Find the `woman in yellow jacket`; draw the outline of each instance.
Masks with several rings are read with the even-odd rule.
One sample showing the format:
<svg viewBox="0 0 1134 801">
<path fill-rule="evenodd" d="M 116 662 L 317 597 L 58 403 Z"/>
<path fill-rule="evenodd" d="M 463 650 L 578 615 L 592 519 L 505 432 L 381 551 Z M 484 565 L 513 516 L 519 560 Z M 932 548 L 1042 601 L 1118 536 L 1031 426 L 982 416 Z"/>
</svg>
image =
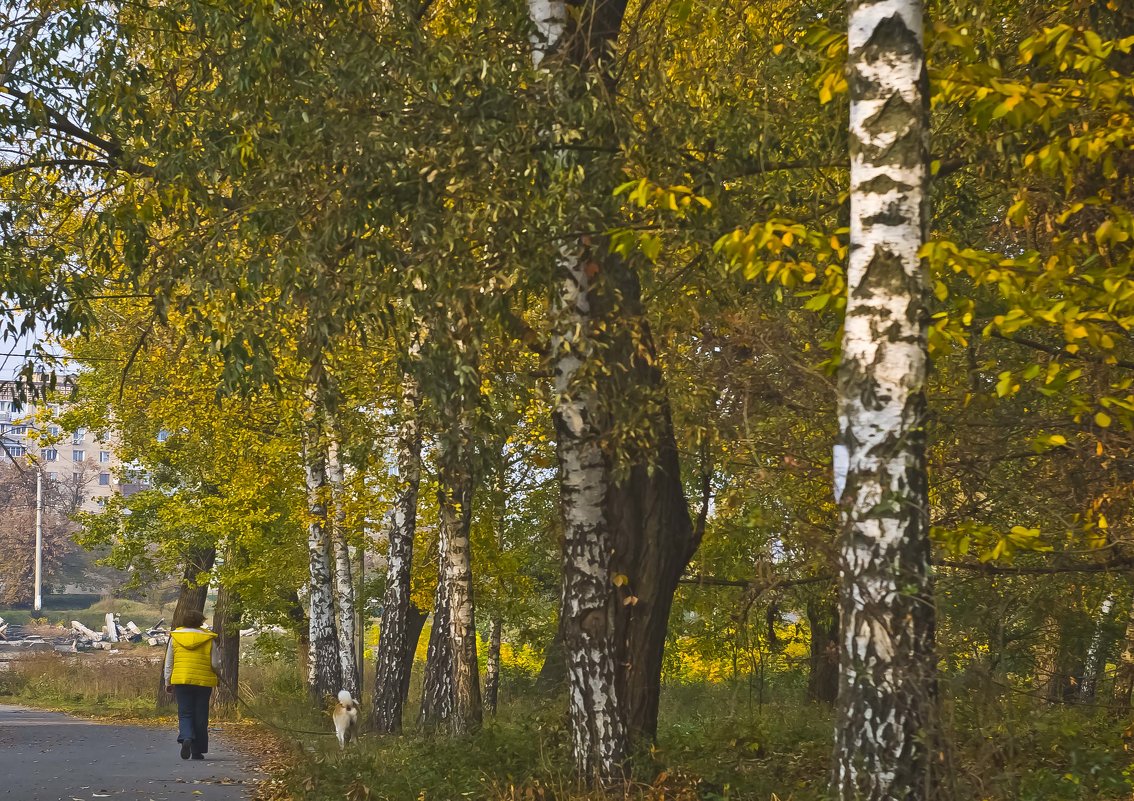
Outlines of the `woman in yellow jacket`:
<svg viewBox="0 0 1134 801">
<path fill-rule="evenodd" d="M 164 676 L 167 691 L 175 694 L 178 706 L 180 755 L 182 759 L 203 759 L 208 750 L 208 713 L 211 694 L 218 681 L 219 652 L 212 644 L 217 635 L 202 628 L 205 619 L 203 613 L 192 611 L 185 615 L 184 624 L 171 632 L 165 663 Z"/>
</svg>

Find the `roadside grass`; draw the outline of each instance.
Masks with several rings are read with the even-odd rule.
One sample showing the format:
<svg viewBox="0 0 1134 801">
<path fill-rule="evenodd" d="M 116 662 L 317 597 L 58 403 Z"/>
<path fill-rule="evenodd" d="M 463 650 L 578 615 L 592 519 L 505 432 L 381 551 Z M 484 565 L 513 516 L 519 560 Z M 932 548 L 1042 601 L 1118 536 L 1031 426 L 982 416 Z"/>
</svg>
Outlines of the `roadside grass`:
<svg viewBox="0 0 1134 801">
<path fill-rule="evenodd" d="M 168 626 L 175 604 L 171 603 L 159 606 L 123 599 L 100 599 L 89 601 L 85 606 L 73 606 L 66 604 L 58 607 L 52 604 L 53 599 L 49 595 L 45 600 L 44 608 L 39 612 L 21 608 L 13 609 L 0 609 L 0 617 L 14 625 L 27 626 L 32 625 L 61 626 L 69 629 L 72 620 L 76 620 L 98 632 L 105 623 L 106 612 L 114 612 L 118 614 L 122 623 L 132 620 L 143 630 L 155 624 L 164 617 Z"/>
<path fill-rule="evenodd" d="M 579 783 L 572 770 L 564 705 L 525 689 L 513 695 L 478 733 L 459 738 L 421 731 L 413 722 L 414 705 L 407 708 L 407 731 L 403 737 L 364 736 L 358 746 L 341 753 L 333 741 L 309 742 L 310 750 L 300 751 L 285 780 L 294 798 L 315 801 L 326 799 L 437 800 L 465 798 L 481 801 L 582 801 L 617 798 L 645 801 L 668 799 L 676 801 L 772 798 L 818 801 L 824 793 L 830 714 L 816 707 L 785 703 L 767 704 L 752 716 L 742 704 L 738 713 L 732 711 L 736 688 L 706 687 L 669 689 L 657 746 L 636 756 L 631 777 L 603 793 Z"/>
<path fill-rule="evenodd" d="M 27 705 L 102 719 L 154 720 L 171 715 L 169 710 L 158 710 L 155 703 L 159 667 L 140 658 L 109 658 L 101 654 L 94 654 L 69 657 L 52 653 L 28 656 L 11 662 L 9 671 L 0 675 L 0 699 L 7 703 Z"/>
<path fill-rule="evenodd" d="M 98 652 L 75 655 L 48 652 L 28 655 L 10 662 L 8 671 L 0 673 L 0 702 L 24 705 L 99 719 L 127 720 L 140 722 L 168 720 L 176 716 L 176 708 L 173 704 L 158 708 L 156 701 L 160 688 L 160 674 L 164 650 L 141 645 L 123 644 L 115 656 Z M 248 702 L 236 707 L 214 704 L 210 719 L 221 721 L 247 720 L 269 694 L 272 698 L 295 699 L 296 710 L 301 707 L 302 685 L 298 672 L 291 667 L 269 662 L 242 664 L 240 696 Z M 290 715 L 283 715 L 280 720 L 290 720 Z M 291 706 L 290 700 L 284 700 L 283 706 Z"/>
<path fill-rule="evenodd" d="M 524 670 L 504 670 L 499 715 L 487 718 L 480 732 L 459 738 L 422 730 L 416 723 L 422 664 L 415 668 L 402 737 L 367 735 L 343 753 L 338 750 L 327 710 L 310 707 L 292 647 L 246 648 L 241 668 L 241 704 L 235 709 L 214 708 L 213 718 L 223 725 L 248 724 L 283 745 L 282 758 L 272 759 L 271 801 L 453 801 L 594 801 L 620 798 L 629 801 L 819 801 L 826 798 L 833 735 L 831 709 L 804 701 L 797 675 L 770 675 L 758 685 L 749 681 L 673 684 L 663 688 L 658 742 L 635 758 L 630 781 L 601 794 L 578 783 L 572 773 L 563 693 L 540 694 Z M 1129 799 L 1134 789 L 1134 769 L 1128 720 L 1099 707 L 1053 707 L 1013 693 L 998 697 L 967 692 L 942 680 L 944 742 L 949 744 L 936 754 L 950 797 L 986 801 L 1115 801 Z M 158 667 L 124 653 L 111 660 L 50 654 L 14 662 L 11 673 L 0 673 L 0 702 L 29 704 L 100 718 L 164 725 L 173 712 L 155 710 Z M 369 698 L 361 699 L 364 718 Z"/>
</svg>

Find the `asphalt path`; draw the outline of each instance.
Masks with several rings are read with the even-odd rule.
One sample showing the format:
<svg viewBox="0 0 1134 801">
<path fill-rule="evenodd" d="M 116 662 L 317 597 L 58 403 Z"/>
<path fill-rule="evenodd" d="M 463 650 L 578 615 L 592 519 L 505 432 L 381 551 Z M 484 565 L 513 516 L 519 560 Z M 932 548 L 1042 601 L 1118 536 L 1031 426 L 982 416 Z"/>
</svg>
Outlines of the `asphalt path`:
<svg viewBox="0 0 1134 801">
<path fill-rule="evenodd" d="M 248 798 L 256 780 L 246 758 L 234 750 L 222 731 L 210 732 L 210 751 L 205 761 L 180 760 L 175 730 L 169 723 L 163 728 L 96 723 L 66 715 L 0 704 L 0 801 L 85 801 L 104 798 L 124 801 L 236 801 Z"/>
</svg>

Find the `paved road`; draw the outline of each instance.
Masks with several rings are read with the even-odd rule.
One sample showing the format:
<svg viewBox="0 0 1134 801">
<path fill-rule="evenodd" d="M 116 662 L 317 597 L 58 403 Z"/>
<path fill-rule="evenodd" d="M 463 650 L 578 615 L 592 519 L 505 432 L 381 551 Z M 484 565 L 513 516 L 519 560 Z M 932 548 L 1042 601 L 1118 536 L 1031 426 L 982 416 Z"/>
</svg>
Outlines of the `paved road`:
<svg viewBox="0 0 1134 801">
<path fill-rule="evenodd" d="M 254 778 L 246 766 L 248 759 L 234 751 L 219 732 L 210 736 L 210 753 L 205 761 L 181 760 L 174 730 L 168 724 L 163 728 L 99 724 L 65 715 L 0 704 L 0 801 L 82 801 L 105 798 L 121 801 L 234 801 L 247 798 Z"/>
</svg>

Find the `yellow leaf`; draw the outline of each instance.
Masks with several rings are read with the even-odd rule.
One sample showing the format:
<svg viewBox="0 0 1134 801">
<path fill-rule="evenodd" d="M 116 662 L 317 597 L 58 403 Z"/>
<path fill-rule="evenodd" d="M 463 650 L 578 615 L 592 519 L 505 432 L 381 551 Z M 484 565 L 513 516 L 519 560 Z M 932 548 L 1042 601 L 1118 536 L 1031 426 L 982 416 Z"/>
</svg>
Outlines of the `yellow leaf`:
<svg viewBox="0 0 1134 801">
<path fill-rule="evenodd" d="M 615 573 L 612 578 L 612 583 L 617 587 L 619 587 L 628 584 L 628 578 L 625 574 Z"/>
<path fill-rule="evenodd" d="M 1103 514 L 1099 514 L 1097 520 L 1097 527 L 1104 530 L 1108 528 L 1108 523 L 1105 516 Z"/>
<path fill-rule="evenodd" d="M 1101 411 L 1095 414 L 1094 418 L 1095 422 L 1099 427 L 1104 428 L 1109 427 L 1112 421 L 1109 415 Z"/>
</svg>

